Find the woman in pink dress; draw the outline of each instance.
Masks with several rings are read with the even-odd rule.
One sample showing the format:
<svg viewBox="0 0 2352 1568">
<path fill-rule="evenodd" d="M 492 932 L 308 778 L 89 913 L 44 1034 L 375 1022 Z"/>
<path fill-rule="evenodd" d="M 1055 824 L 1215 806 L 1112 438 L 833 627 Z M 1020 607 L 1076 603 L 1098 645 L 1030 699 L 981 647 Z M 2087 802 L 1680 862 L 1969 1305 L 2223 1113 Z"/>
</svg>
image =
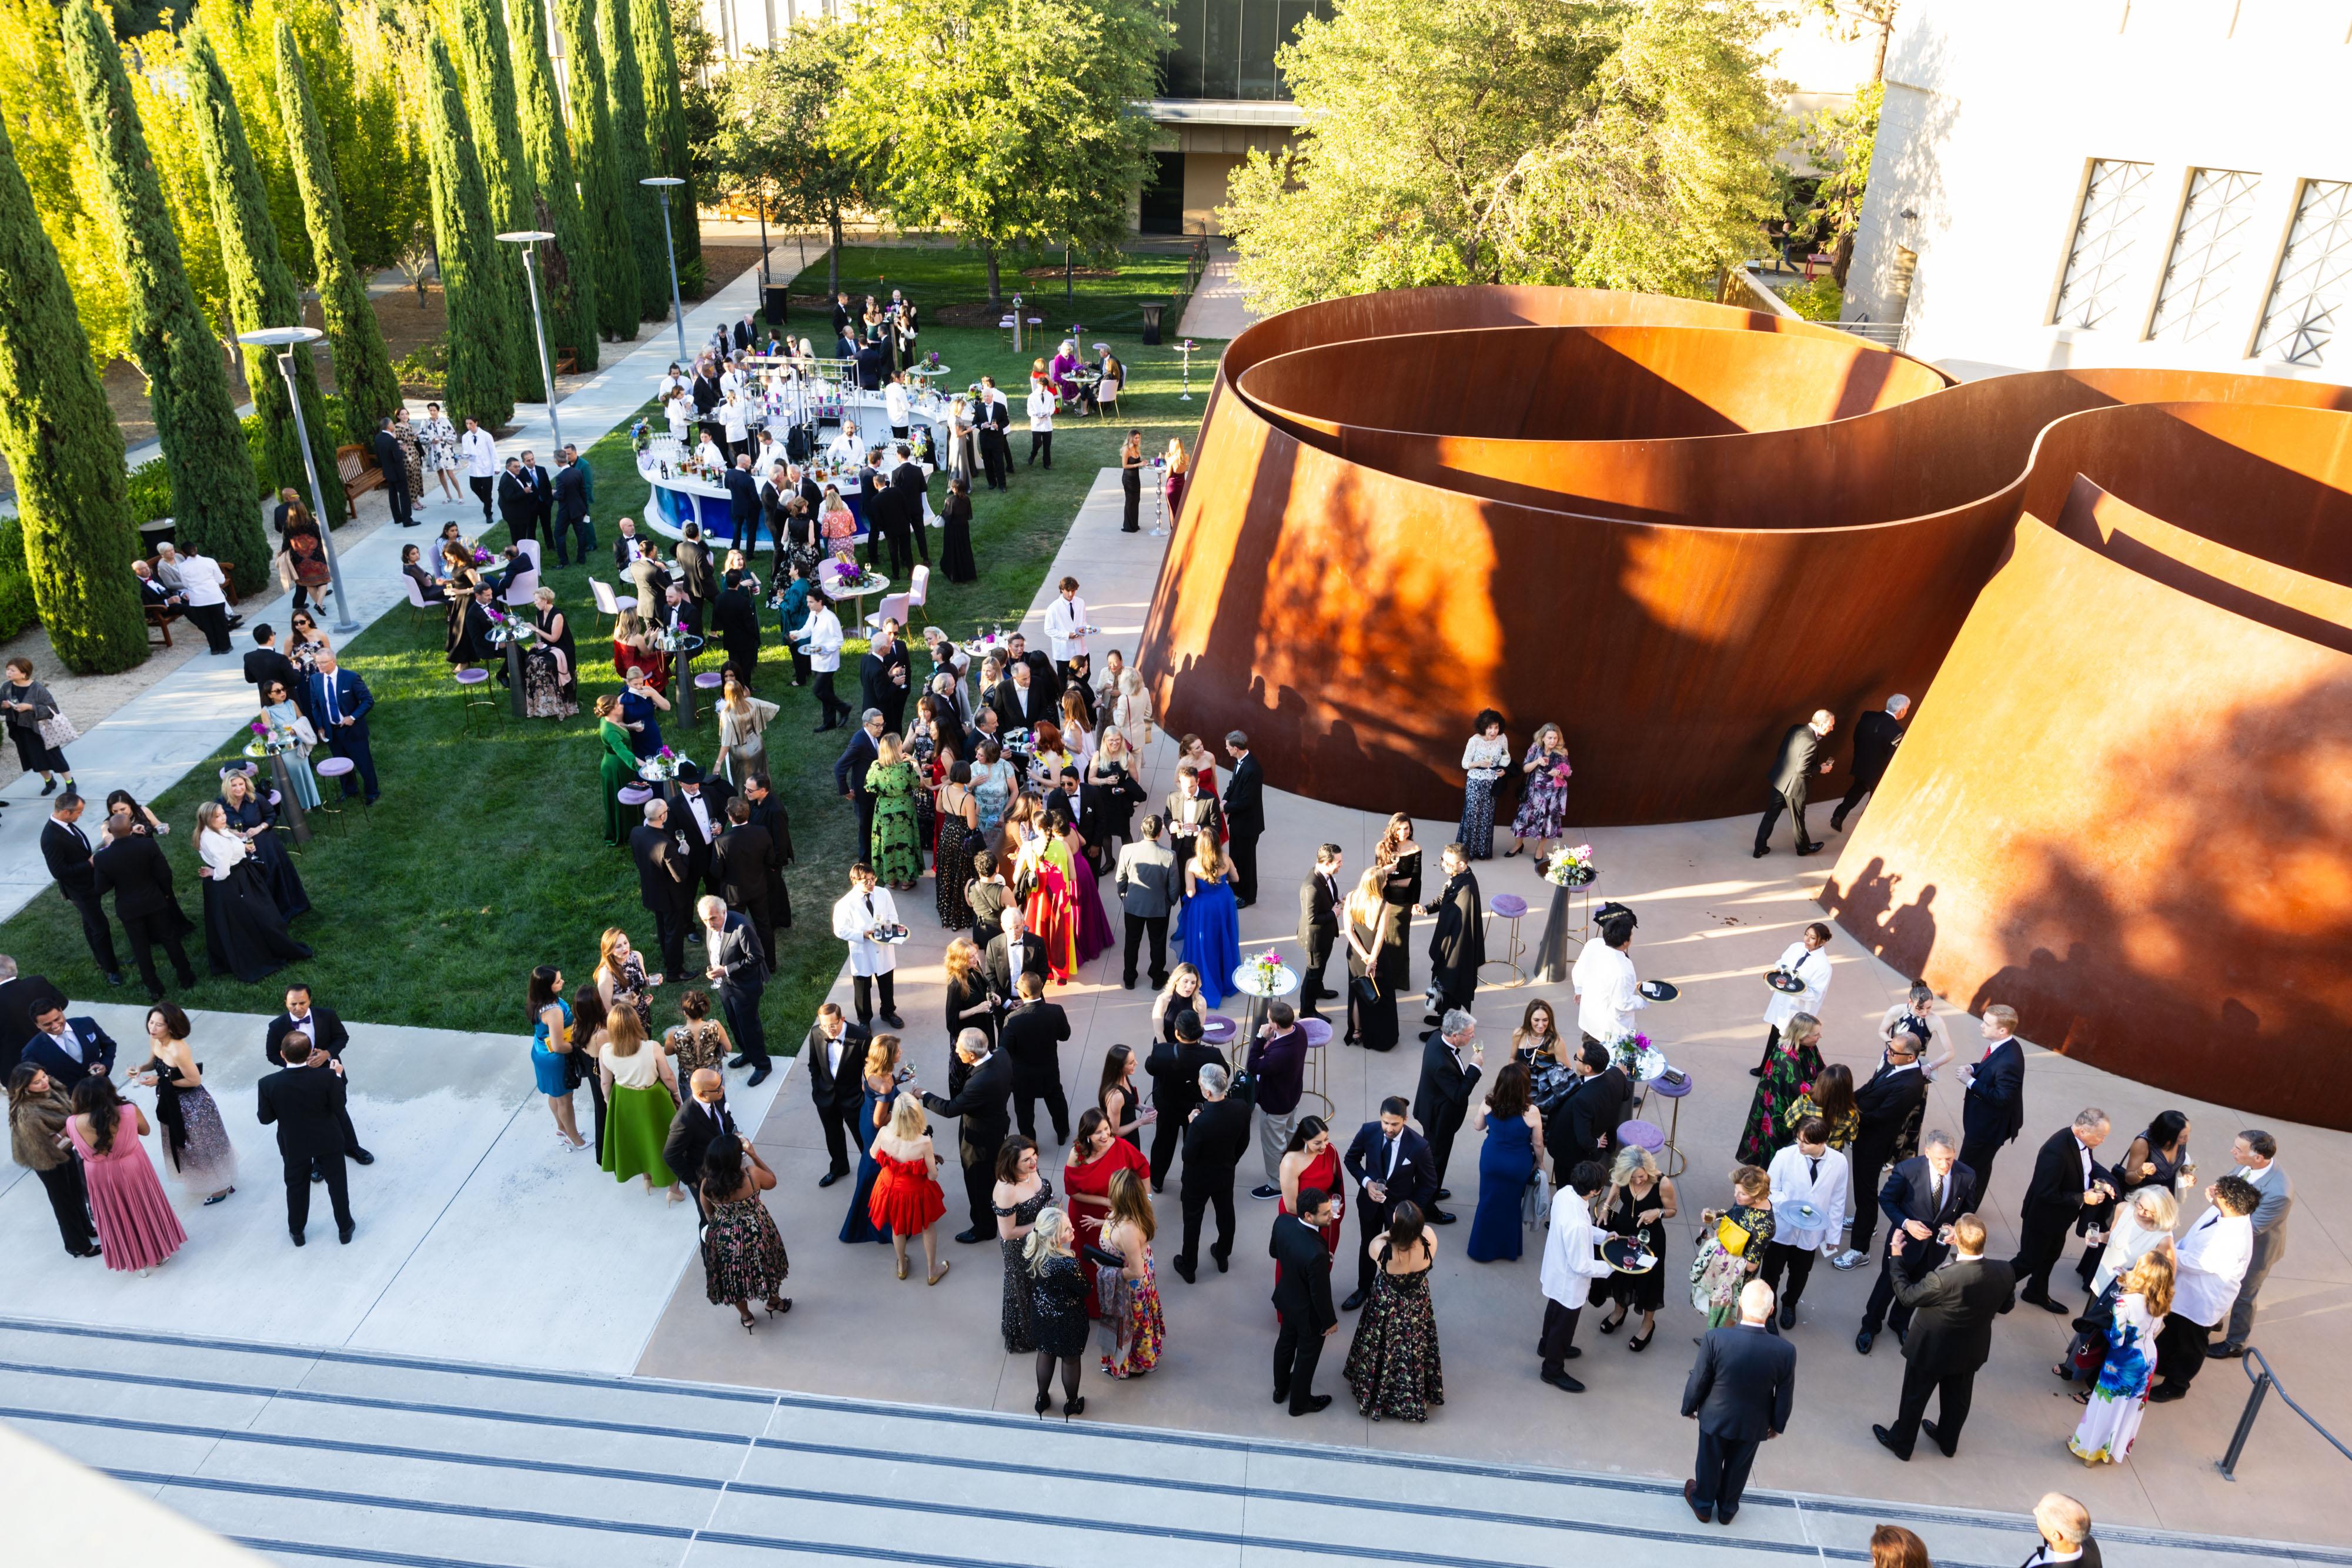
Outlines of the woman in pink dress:
<svg viewBox="0 0 2352 1568">
<path fill-rule="evenodd" d="M 1081 967 L 1114 946 L 1116 936 L 1098 888 L 1098 880 L 1087 856 L 1087 844 L 1076 828 L 1056 811 L 1048 817 L 1048 831 L 1060 833 L 1072 870 L 1077 915 L 1075 948 L 1076 961 Z"/>
<path fill-rule="evenodd" d="M 68 1134 L 83 1165 L 89 1201 L 107 1269 L 147 1273 L 164 1263 L 187 1239 L 141 1139 L 152 1130 L 140 1109 L 123 1102 L 109 1079 L 92 1076 L 76 1087 Z"/>
</svg>

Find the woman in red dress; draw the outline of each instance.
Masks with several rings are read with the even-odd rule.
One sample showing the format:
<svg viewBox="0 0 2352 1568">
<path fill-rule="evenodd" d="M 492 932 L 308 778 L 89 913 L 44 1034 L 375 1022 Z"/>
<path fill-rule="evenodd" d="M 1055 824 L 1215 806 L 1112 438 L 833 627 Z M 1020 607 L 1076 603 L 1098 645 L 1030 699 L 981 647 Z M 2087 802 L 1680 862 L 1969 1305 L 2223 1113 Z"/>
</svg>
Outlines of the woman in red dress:
<svg viewBox="0 0 2352 1568">
<path fill-rule="evenodd" d="M 1319 1188 L 1335 1199 L 1331 1222 L 1318 1230 L 1328 1249 L 1336 1256 L 1339 1245 L 1341 1211 L 1346 1199 L 1342 1190 L 1340 1157 L 1323 1119 L 1309 1114 L 1297 1122 L 1279 1166 L 1281 1197 L 1277 1212 L 1285 1214 L 1298 1213 L 1300 1191 L 1309 1187 Z M 1276 1281 L 1279 1283 L 1280 1271 L 1278 1263 Z"/>
<path fill-rule="evenodd" d="M 1179 767 L 1189 764 L 1195 768 L 1198 775 L 1197 783 L 1202 794 L 1218 804 L 1219 838 L 1221 843 L 1230 842 L 1230 831 L 1217 791 L 1216 762 L 1199 735 L 1187 734 L 1180 741 Z"/>
<path fill-rule="evenodd" d="M 1064 1190 L 1076 1230 L 1076 1245 L 1085 1280 L 1088 1316 L 1099 1316 L 1095 1278 L 1097 1265 L 1085 1253 L 1087 1245 L 1098 1246 L 1102 1228 L 1110 1212 L 1109 1187 L 1112 1176 L 1123 1168 L 1148 1184 L 1150 1177 L 1149 1159 L 1133 1145 L 1118 1137 L 1101 1110 L 1087 1110 L 1078 1120 L 1076 1141 L 1065 1168 Z"/>
<path fill-rule="evenodd" d="M 1025 882 L 1031 889 L 1024 910 L 1027 930 L 1045 945 L 1049 979 L 1065 985 L 1074 977 L 1078 965 L 1079 905 L 1072 856 L 1062 840 L 1032 821 L 1013 829 L 1022 835 L 1022 846 L 1016 860 L 1016 886 Z"/>
<path fill-rule="evenodd" d="M 919 1235 L 927 1268 L 927 1284 L 935 1286 L 952 1266 L 938 1261 L 934 1227 L 945 1213 L 944 1195 L 933 1173 L 936 1156 L 924 1110 L 913 1094 L 902 1092 L 897 1098 L 888 1125 L 875 1135 L 870 1150 L 880 1168 L 869 1193 L 868 1215 L 877 1228 L 889 1232 L 897 1260 L 897 1278 L 904 1281 L 908 1275 L 908 1238 Z"/>
</svg>

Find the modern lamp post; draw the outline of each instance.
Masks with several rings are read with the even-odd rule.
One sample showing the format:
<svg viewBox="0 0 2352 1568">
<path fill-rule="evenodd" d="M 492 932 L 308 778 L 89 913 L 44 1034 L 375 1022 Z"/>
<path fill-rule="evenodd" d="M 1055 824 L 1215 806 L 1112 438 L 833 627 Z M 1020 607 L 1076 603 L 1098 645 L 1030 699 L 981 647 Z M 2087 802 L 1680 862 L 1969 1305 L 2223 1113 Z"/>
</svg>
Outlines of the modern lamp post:
<svg viewBox="0 0 2352 1568">
<path fill-rule="evenodd" d="M 673 309 L 680 363 L 685 363 L 688 358 L 675 257 L 675 248 L 669 214 L 670 189 L 686 183 L 680 177 L 655 176 L 643 179 L 639 183 L 656 189 L 661 199 L 666 245 L 668 254 Z"/>
<path fill-rule="evenodd" d="M 551 231 L 517 231 L 496 235 L 498 240 L 520 246 L 534 320 L 534 334 L 545 390 L 553 445 L 551 455 L 560 463 L 563 445 L 557 409 L 556 385 L 553 380 L 534 264 L 537 243 L 556 237 Z"/>
<path fill-rule="evenodd" d="M 303 326 L 268 329 L 239 334 L 237 341 L 246 346 L 273 350 L 295 414 L 298 437 L 316 509 L 322 493 L 309 440 L 301 399 L 295 377 L 293 354 L 297 347 L 306 348 L 324 337 L 322 330 Z M 330 569 L 337 619 L 332 629 L 339 633 L 355 633 L 360 628 L 352 619 L 341 572 L 340 551 L 331 544 L 331 529 L 320 528 L 321 547 Z"/>
</svg>

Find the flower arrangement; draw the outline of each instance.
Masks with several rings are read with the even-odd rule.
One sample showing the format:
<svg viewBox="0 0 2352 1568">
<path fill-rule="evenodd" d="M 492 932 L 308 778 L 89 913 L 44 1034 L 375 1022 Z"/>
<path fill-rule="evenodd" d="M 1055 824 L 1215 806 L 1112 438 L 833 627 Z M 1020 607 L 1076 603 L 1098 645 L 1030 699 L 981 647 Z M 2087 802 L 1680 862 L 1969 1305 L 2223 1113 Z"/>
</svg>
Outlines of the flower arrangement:
<svg viewBox="0 0 2352 1568">
<path fill-rule="evenodd" d="M 650 422 L 641 418 L 634 423 L 630 428 L 629 436 L 633 453 L 638 455 L 644 454 L 651 444 Z"/>
<path fill-rule="evenodd" d="M 1653 1043 L 1646 1035 L 1637 1030 L 1611 1040 L 1607 1045 L 1612 1063 L 1624 1071 L 1629 1079 L 1638 1078 L 1643 1054 L 1653 1051 Z"/>
<path fill-rule="evenodd" d="M 476 567 L 487 566 L 492 563 L 494 557 L 488 549 L 478 545 L 472 550 L 472 562 Z"/>
<path fill-rule="evenodd" d="M 1260 993 L 1270 996 L 1275 994 L 1284 963 L 1276 951 L 1269 949 L 1245 959 L 1243 967 L 1252 977 L 1255 984 Z"/>
<path fill-rule="evenodd" d="M 824 570 L 830 583 L 838 591 L 848 591 L 863 580 L 864 572 L 855 560 L 847 557 L 837 557 L 826 563 Z"/>
<path fill-rule="evenodd" d="M 1569 887 L 1587 885 L 1598 877 L 1591 849 L 1589 845 L 1564 846 L 1553 852 L 1544 862 L 1543 873 L 1546 880 L 1556 885 Z"/>
<path fill-rule="evenodd" d="M 666 746 L 639 766 L 639 776 L 648 781 L 673 779 L 677 776 L 678 768 L 691 759 Z"/>
<path fill-rule="evenodd" d="M 924 363 L 927 369 L 936 371 L 940 366 L 940 356 L 938 350 L 931 350 L 925 355 Z"/>
</svg>

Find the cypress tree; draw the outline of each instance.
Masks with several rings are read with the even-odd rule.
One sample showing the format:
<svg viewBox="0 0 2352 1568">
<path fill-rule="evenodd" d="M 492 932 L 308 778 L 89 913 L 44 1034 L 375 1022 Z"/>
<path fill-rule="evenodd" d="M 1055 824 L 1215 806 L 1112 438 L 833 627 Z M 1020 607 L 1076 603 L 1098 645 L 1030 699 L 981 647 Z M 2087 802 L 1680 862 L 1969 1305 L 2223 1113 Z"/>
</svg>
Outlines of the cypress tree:
<svg viewBox="0 0 2352 1568">
<path fill-rule="evenodd" d="M 80 116 L 96 155 L 96 205 L 108 215 L 129 292 L 132 358 L 147 377 L 152 412 L 173 481 L 175 524 L 182 540 L 232 566 L 240 589 L 259 587 L 272 558 L 262 528 L 258 489 L 220 353 L 190 286 L 112 29 L 90 0 L 70 0 L 62 16 L 65 63 Z"/>
<path fill-rule="evenodd" d="M 688 182 L 673 192 L 672 214 L 679 267 L 685 272 L 700 260 L 698 204 L 669 0 L 633 0 L 635 34 L 643 63 L 646 96 L 648 136 L 654 170 Z"/>
<path fill-rule="evenodd" d="M 447 310 L 449 352 L 446 399 L 453 420 L 470 416 L 492 432 L 511 422 L 513 383 L 507 360 L 512 340 L 499 314 L 511 299 L 495 263 L 488 200 L 457 77 L 441 37 L 436 33 L 428 37 L 425 94 L 426 150 L 430 165 L 436 243 Z"/>
<path fill-rule="evenodd" d="M 620 186 L 634 235 L 639 277 L 639 311 L 643 320 L 660 321 L 668 319 L 671 289 L 670 261 L 657 193 L 640 183 L 655 172 L 649 162 L 643 75 L 632 28 L 631 0 L 597 0 L 596 14 L 605 49 L 607 96 L 611 110 Z"/>
<path fill-rule="evenodd" d="M 518 246 L 495 240 L 495 234 L 541 226 L 535 221 L 534 186 L 518 120 L 515 85 L 501 0 L 457 0 L 458 46 L 463 60 L 467 106 L 484 183 L 493 239 L 489 255 L 498 277 L 508 284 L 511 306 L 501 315 L 512 343 L 508 356 L 516 398 L 528 402 L 545 401 L 533 322 Z M 524 9 L 534 0 L 520 0 Z"/>
<path fill-rule="evenodd" d="M 641 287 L 636 259 L 635 230 L 621 190 L 618 158 L 601 46 L 594 19 L 593 0 L 561 0 L 561 21 L 566 39 L 570 98 L 583 217 L 588 234 L 588 256 L 595 274 L 595 299 L 599 329 L 605 340 L 626 341 L 636 337 Z"/>
<path fill-rule="evenodd" d="M 353 265 L 345 235 L 343 212 L 324 128 L 316 109 L 307 73 L 291 28 L 282 17 L 276 23 L 274 37 L 280 111 L 312 255 L 324 326 L 350 429 L 354 435 L 374 433 L 378 421 L 394 413 L 402 404 L 401 392 L 364 281 Z"/>
<path fill-rule="evenodd" d="M 542 9 L 534 0 L 523 0 L 515 12 L 520 24 L 512 37 L 523 142 L 535 188 L 530 227 L 554 233 L 555 240 L 543 243 L 540 251 L 551 340 L 555 347 L 572 349 L 579 372 L 594 371 L 599 363 L 596 284 L 574 169 L 556 94 Z"/>
<path fill-rule="evenodd" d="M 144 616 L 127 563 L 140 555 L 140 538 L 130 518 L 122 437 L 94 370 L 90 350 L 57 253 L 43 229 L 0 115 L 0 447 L 14 478 L 30 580 L 39 615 L 62 662 L 77 674 L 106 674 L 134 668 L 148 657 Z"/>
<path fill-rule="evenodd" d="M 265 183 L 214 44 L 202 27 L 189 28 L 185 57 L 189 106 L 221 243 L 231 319 L 240 331 L 301 323 L 301 295 L 279 251 Z M 244 352 L 247 383 L 261 422 L 272 471 L 291 480 L 302 473 L 302 456 L 289 400 L 273 352 L 247 348 Z M 326 485 L 325 476 L 335 472 L 335 446 L 310 353 L 294 354 L 295 377 L 315 465 L 321 477 L 320 514 L 331 527 L 343 521 L 347 502 L 340 484 Z"/>
</svg>

